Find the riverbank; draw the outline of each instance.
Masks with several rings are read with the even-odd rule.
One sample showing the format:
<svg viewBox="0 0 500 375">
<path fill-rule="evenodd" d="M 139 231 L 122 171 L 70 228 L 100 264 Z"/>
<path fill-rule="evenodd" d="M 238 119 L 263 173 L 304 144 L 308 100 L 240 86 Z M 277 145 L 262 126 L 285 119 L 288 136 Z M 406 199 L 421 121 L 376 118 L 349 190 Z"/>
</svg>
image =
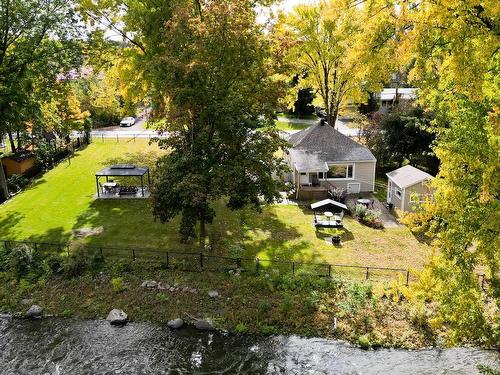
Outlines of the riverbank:
<svg viewBox="0 0 500 375">
<path fill-rule="evenodd" d="M 395 282 L 391 285 L 356 283 L 334 278 L 321 278 L 304 275 L 296 277 L 262 273 L 259 277 L 236 274 L 182 272 L 144 264 L 115 262 L 112 266 L 94 267 L 92 271 L 70 277 L 53 275 L 31 283 L 23 279 L 18 282 L 5 274 L 0 274 L 0 311 L 22 314 L 33 304 L 42 306 L 46 314 L 61 317 L 72 317 L 80 319 L 101 319 L 106 317 L 110 310 L 116 308 L 124 310 L 132 321 L 165 324 L 171 319 L 180 318 L 189 321 L 195 318 L 212 320 L 217 328 L 231 332 L 257 334 L 294 334 L 303 336 L 342 339 L 364 348 L 375 347 L 391 347 L 412 349 L 446 345 L 446 330 L 434 329 L 427 318 L 404 300 L 404 287 Z M 146 289 L 142 284 L 146 280 L 153 280 L 160 284 Z M 219 296 L 211 297 L 208 291 L 216 291 Z"/>
</svg>

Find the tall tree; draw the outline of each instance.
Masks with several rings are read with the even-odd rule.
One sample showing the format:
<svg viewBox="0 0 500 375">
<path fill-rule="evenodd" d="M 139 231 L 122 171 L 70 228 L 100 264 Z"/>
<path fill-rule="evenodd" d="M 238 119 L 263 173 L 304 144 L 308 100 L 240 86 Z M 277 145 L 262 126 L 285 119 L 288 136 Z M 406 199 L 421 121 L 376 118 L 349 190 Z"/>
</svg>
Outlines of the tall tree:
<svg viewBox="0 0 500 375">
<path fill-rule="evenodd" d="M 305 70 L 308 74 L 301 74 L 301 83 L 298 88 L 311 87 L 315 89 L 327 114 L 328 123 L 334 127 L 340 109 L 349 101 L 362 102 L 366 99 L 368 90 L 375 91 L 381 87 L 381 83 L 387 78 L 389 72 L 388 65 L 392 48 L 389 42 L 394 35 L 393 23 L 385 22 L 392 14 L 392 8 L 385 3 L 373 0 L 362 6 L 356 5 L 350 0 L 328 0 L 312 5 L 301 5 L 296 7 L 293 13 L 282 17 L 275 31 L 291 47 L 289 56 L 294 74 L 300 73 Z M 374 14 L 378 15 L 375 19 Z"/>
<path fill-rule="evenodd" d="M 80 33 L 77 16 L 74 11 L 74 5 L 71 1 L 63 0 L 0 0 L 0 130 L 7 133 L 13 150 L 19 146 L 14 143 L 13 132 L 24 130 L 25 122 L 30 120 L 39 107 L 39 98 L 35 94 L 43 92 L 42 97 L 46 95 L 52 84 L 56 82 L 57 75 L 63 73 L 76 66 L 80 60 L 78 53 Z"/>
<path fill-rule="evenodd" d="M 79 55 L 72 53 L 78 49 L 76 20 L 72 1 L 62 0 L 0 0 L 0 133 L 8 135 L 11 149 L 15 152 L 20 145 L 21 136 L 25 129 L 27 121 L 31 121 L 36 116 L 40 114 L 40 99 L 47 97 L 51 84 L 56 81 L 57 74 L 62 73 L 77 64 Z M 17 145 L 14 139 L 14 133 L 17 137 Z"/>
<path fill-rule="evenodd" d="M 280 83 L 274 76 L 272 52 L 261 27 L 256 22 L 255 1 L 247 0 L 197 1 L 180 0 L 163 2 L 143 1 L 128 1 L 126 14 L 118 21 L 107 1 L 82 2 L 89 18 L 100 23 L 104 18 L 135 53 L 134 59 L 136 75 L 145 82 L 154 107 L 153 114 L 159 130 L 168 133 L 168 138 L 160 141 L 160 146 L 170 152 L 159 161 L 157 177 L 153 194 L 153 214 L 162 221 L 168 221 L 180 214 L 182 218 L 180 228 L 181 239 L 185 240 L 196 235 L 195 227 L 199 223 L 200 242 L 204 246 L 206 237 L 206 224 L 212 221 L 215 214 L 213 203 L 225 198 L 229 207 L 237 209 L 249 204 L 258 207 L 260 197 L 269 202 L 276 198 L 279 184 L 272 176 L 282 173 L 285 167 L 281 159 L 275 157 L 276 151 L 285 144 L 273 129 L 276 104 L 281 94 Z"/>
<path fill-rule="evenodd" d="M 206 230 L 204 226 L 214 218 L 213 202 L 226 198 L 230 208 L 237 209 L 249 204 L 258 207 L 260 196 L 269 203 L 277 197 L 279 183 L 272 177 L 284 171 L 283 161 L 275 156 L 276 151 L 285 144 L 273 128 L 273 117 L 277 98 L 280 94 L 279 82 L 272 79 L 273 68 L 269 46 L 262 31 L 255 21 L 256 14 L 251 0 L 225 1 L 204 2 L 201 9 L 203 16 L 198 16 L 190 3 L 178 6 L 163 35 L 163 43 L 155 52 L 155 61 L 162 61 L 162 65 L 155 66 L 157 72 L 154 81 L 154 97 L 163 101 L 156 114 L 166 117 L 161 130 L 169 133 L 168 138 L 160 142 L 161 147 L 172 151 L 160 161 L 159 175 L 153 198 L 154 215 L 164 221 L 170 220 L 180 213 L 182 217 L 180 231 L 182 239 L 193 236 L 196 221 L 200 223 L 199 232 L 201 244 L 205 242 Z M 266 130 L 258 131 L 263 126 Z"/>
<path fill-rule="evenodd" d="M 491 281 L 486 290 L 499 308 L 500 286 L 499 278 L 500 260 L 500 235 L 499 231 L 500 215 L 500 90 L 500 17 L 498 2 L 491 0 L 472 2 L 457 0 L 425 0 L 410 9 L 403 8 L 400 17 L 412 25 L 405 38 L 406 47 L 411 53 L 408 57 L 416 61 L 410 76 L 421 89 L 420 96 L 422 101 L 436 112 L 435 130 L 439 138 L 435 151 L 441 162 L 439 176 L 433 181 L 436 190 L 434 203 L 429 205 L 426 225 L 442 255 L 443 262 L 431 265 L 436 281 L 444 285 L 444 292 L 439 296 L 430 296 L 438 299 L 443 321 L 451 326 L 459 340 L 460 335 L 470 334 L 482 341 L 498 339 L 486 327 L 481 292 L 476 273 L 480 270 L 486 271 Z"/>
<path fill-rule="evenodd" d="M 387 114 L 374 114 L 368 124 L 363 130 L 363 135 L 366 140 L 366 144 L 374 153 L 377 159 L 377 164 L 381 167 L 401 167 L 405 162 L 409 162 L 410 164 L 424 169 L 434 175 L 438 172 L 439 163 L 434 153 L 433 148 L 436 137 L 431 128 L 432 114 L 419 107 L 409 107 L 405 108 L 399 108 L 392 112 Z"/>
</svg>

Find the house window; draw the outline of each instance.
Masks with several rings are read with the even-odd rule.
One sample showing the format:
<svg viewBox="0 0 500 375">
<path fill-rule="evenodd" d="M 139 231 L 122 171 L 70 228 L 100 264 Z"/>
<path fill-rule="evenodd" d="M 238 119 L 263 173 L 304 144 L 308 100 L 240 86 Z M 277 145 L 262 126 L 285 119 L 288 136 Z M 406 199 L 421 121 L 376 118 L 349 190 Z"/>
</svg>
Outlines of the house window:
<svg viewBox="0 0 500 375">
<path fill-rule="evenodd" d="M 337 164 L 339 165 L 331 165 L 329 166 L 329 170 L 326 174 L 326 178 L 331 179 L 352 179 L 353 177 L 353 170 L 354 168 L 352 164 L 347 165 L 343 165 Z"/>
<path fill-rule="evenodd" d="M 395 191 L 395 195 L 399 198 L 401 199 L 402 195 L 402 194 L 401 190 L 396 188 Z"/>
</svg>

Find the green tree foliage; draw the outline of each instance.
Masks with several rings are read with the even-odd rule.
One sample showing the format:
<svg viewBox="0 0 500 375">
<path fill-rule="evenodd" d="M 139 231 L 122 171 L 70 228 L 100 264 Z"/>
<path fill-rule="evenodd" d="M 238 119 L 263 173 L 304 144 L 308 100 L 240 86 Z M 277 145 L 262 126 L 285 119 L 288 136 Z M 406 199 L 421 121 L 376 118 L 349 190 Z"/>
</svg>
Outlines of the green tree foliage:
<svg viewBox="0 0 500 375">
<path fill-rule="evenodd" d="M 405 38 L 406 49 L 410 52 L 407 58 L 414 61 L 414 66 L 409 75 L 421 89 L 420 95 L 422 102 L 432 108 L 436 115 L 435 128 L 438 138 L 435 150 L 441 164 L 439 175 L 433 182 L 436 189 L 434 203 L 428 205 L 427 216 L 420 219 L 434 239 L 444 259 L 443 267 L 429 266 L 435 269 L 453 270 L 451 272 L 434 272 L 435 278 L 449 288 L 450 293 L 431 297 L 440 303 L 441 310 L 455 313 L 443 315 L 444 322 L 450 324 L 457 336 L 485 332 L 485 304 L 476 304 L 477 300 L 491 297 L 496 303 L 496 313 L 498 313 L 500 291 L 499 282 L 500 250 L 500 132 L 500 30 L 498 1 L 489 0 L 478 2 L 466 2 L 458 0 L 446 0 L 431 1 L 425 0 L 412 8 L 402 8 L 401 19 L 412 26 Z M 481 290 L 476 273 L 485 271 L 490 280 L 485 292 Z M 473 315 L 461 312 L 475 310 Z"/>
<path fill-rule="evenodd" d="M 432 174 L 436 174 L 438 170 L 438 161 L 432 149 L 435 139 L 435 135 L 430 128 L 430 124 L 432 120 L 432 115 L 425 112 L 421 107 L 410 107 L 408 108 L 403 108 L 387 114 L 378 114 L 373 117 L 369 124 L 363 131 L 366 142 L 375 155 L 379 166 L 391 168 L 400 167 L 406 163 L 425 169 Z"/>
<path fill-rule="evenodd" d="M 160 160 L 153 198 L 153 214 L 162 221 L 168 221 L 181 214 L 180 234 L 183 241 L 195 235 L 195 225 L 200 222 L 200 241 L 204 243 L 206 233 L 205 224 L 212 221 L 215 214 L 210 203 L 221 198 L 228 200 L 229 207 L 237 209 L 249 203 L 258 207 L 260 197 L 269 202 L 277 197 L 278 184 L 272 176 L 284 170 L 283 161 L 274 154 L 284 143 L 273 129 L 274 123 L 273 117 L 280 91 L 280 82 L 274 77 L 271 47 L 255 20 L 255 2 L 247 0 L 208 2 L 178 1 L 157 2 L 149 1 L 128 1 L 125 15 L 115 11 L 124 4 L 119 1 L 82 1 L 82 10 L 88 19 L 112 29 L 121 34 L 129 49 L 136 80 L 142 80 L 152 100 L 157 127 L 169 136 L 160 142 L 161 147 L 169 150 L 168 154 Z"/>
<path fill-rule="evenodd" d="M 26 122 L 31 121 L 40 114 L 40 104 L 49 94 L 52 86 L 57 80 L 58 75 L 66 73 L 80 63 L 81 59 L 78 53 L 80 44 L 78 40 L 81 35 L 77 27 L 78 21 L 74 11 L 74 5 L 71 1 L 63 0 L 1 0 L 0 6 L 0 132 L 8 134 L 12 148 L 15 152 L 20 145 L 14 142 L 13 133 L 19 133 L 25 130 Z"/>
<path fill-rule="evenodd" d="M 229 208 L 238 209 L 250 203 L 258 208 L 260 196 L 269 203 L 277 198 L 278 184 L 273 177 L 284 170 L 282 160 L 274 155 L 284 143 L 273 129 L 273 116 L 280 90 L 278 82 L 272 79 L 273 69 L 269 47 L 262 32 L 255 22 L 255 13 L 251 0 L 208 2 L 202 7 L 203 17 L 196 16 L 190 4 L 178 6 L 164 34 L 162 47 L 155 51 L 157 58 L 165 62 L 158 70 L 154 97 L 163 99 L 164 107 L 159 109 L 159 114 L 166 116 L 161 129 L 170 135 L 159 143 L 171 152 L 160 161 L 160 171 L 154 195 L 154 215 L 164 221 L 170 220 L 181 212 L 182 216 L 180 232 L 183 239 L 193 236 L 195 222 L 200 221 L 200 240 L 204 241 L 206 222 L 211 222 L 215 213 L 209 204 L 216 200 L 227 197 Z M 256 130 L 263 127 L 267 129 L 263 131 Z"/>
<path fill-rule="evenodd" d="M 388 71 L 386 67 L 391 60 L 392 43 L 388 42 L 394 34 L 394 24 L 386 20 L 393 15 L 393 9 L 385 3 L 374 0 L 362 6 L 358 6 L 350 0 L 328 0 L 318 4 L 297 6 L 292 14 L 282 17 L 275 30 L 278 39 L 287 46 L 289 65 L 294 74 L 305 72 L 301 77 L 298 88 L 314 87 L 318 98 L 318 104 L 323 106 L 327 114 L 327 121 L 333 126 L 342 107 L 350 101 L 363 102 L 366 98 L 366 92 L 370 90 L 374 91 L 381 88 L 381 83 L 387 79 Z"/>
</svg>

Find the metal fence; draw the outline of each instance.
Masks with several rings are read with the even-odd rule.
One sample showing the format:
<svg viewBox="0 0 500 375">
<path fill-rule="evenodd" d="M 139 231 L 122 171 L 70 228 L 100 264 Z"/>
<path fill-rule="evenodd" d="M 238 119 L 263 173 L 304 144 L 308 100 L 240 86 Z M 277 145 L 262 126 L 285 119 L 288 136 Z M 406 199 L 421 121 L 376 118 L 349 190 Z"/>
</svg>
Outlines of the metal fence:
<svg viewBox="0 0 500 375">
<path fill-rule="evenodd" d="M 112 247 L 104 246 L 74 246 L 70 243 L 56 243 L 21 241 L 1 240 L 0 245 L 7 250 L 22 246 L 26 246 L 34 251 L 44 254 L 56 254 L 64 253 L 68 255 L 79 253 L 89 257 L 97 256 L 106 259 L 140 261 L 144 260 L 161 264 L 168 268 L 184 271 L 202 271 L 225 272 L 239 270 L 243 272 L 256 274 L 275 271 L 281 274 L 298 275 L 305 274 L 323 277 L 345 276 L 349 278 L 376 281 L 383 281 L 401 279 L 408 285 L 410 281 L 410 271 L 406 269 L 359 265 L 355 265 L 324 263 L 313 263 L 273 259 L 267 259 L 219 256 L 202 253 L 170 251 L 165 249 L 145 248 Z"/>
</svg>

